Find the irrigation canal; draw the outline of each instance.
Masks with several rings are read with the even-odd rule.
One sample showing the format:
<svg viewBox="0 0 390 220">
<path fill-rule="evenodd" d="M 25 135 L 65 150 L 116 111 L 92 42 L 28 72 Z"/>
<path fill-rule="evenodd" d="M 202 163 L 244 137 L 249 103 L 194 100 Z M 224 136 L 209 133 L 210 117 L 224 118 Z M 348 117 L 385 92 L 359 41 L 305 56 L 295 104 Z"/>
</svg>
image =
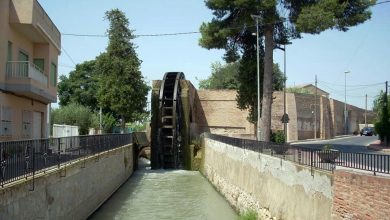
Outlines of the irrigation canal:
<svg viewBox="0 0 390 220">
<path fill-rule="evenodd" d="M 99 220 L 114 219 L 119 220 L 130 219 L 171 220 L 176 219 L 203 220 L 234 220 L 238 218 L 237 214 L 224 199 L 209 183 L 199 172 L 195 171 L 174 170 L 170 171 L 162 170 L 150 170 L 150 167 L 144 159 L 140 164 L 138 169 L 128 181 L 92 215 L 88 219 L 95 220 Z"/>
</svg>

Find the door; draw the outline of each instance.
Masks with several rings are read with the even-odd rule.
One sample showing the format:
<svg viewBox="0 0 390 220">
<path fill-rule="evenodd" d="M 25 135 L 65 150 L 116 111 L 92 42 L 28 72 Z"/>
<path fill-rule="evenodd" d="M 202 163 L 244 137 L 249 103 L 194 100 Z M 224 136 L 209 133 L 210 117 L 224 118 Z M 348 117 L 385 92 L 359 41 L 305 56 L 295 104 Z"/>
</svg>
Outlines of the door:
<svg viewBox="0 0 390 220">
<path fill-rule="evenodd" d="M 38 70 L 42 73 L 44 72 L 44 59 L 38 58 L 37 58 L 33 60 L 33 62 L 36 68 L 37 66 Z"/>
<path fill-rule="evenodd" d="M 21 51 L 19 51 L 18 62 L 19 60 L 18 69 L 18 77 L 28 77 L 28 64 L 29 58 L 27 54 Z"/>
<path fill-rule="evenodd" d="M 33 139 L 38 139 L 42 138 L 42 113 L 40 112 L 34 112 L 33 115 Z"/>
</svg>

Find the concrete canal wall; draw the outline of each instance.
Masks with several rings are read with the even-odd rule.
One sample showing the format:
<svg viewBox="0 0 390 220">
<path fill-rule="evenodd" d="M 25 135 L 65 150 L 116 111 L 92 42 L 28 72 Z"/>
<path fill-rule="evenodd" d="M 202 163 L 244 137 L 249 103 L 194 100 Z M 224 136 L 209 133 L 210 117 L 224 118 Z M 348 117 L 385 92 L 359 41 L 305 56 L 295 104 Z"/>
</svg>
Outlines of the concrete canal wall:
<svg viewBox="0 0 390 220">
<path fill-rule="evenodd" d="M 126 146 L 105 152 L 87 158 L 78 160 L 60 169 L 53 169 L 35 176 L 34 183 L 35 187 L 33 188 L 31 179 L 16 182 L 12 185 L 0 189 L 0 219 L 73 219 L 71 220 L 85 219 L 91 214 L 107 199 L 130 177 L 133 172 L 133 145 Z"/>
<path fill-rule="evenodd" d="M 203 174 L 225 197 L 231 205 L 241 212 L 247 210 L 257 210 L 262 219 L 268 219 L 275 216 L 279 219 L 323 219 L 321 220 L 331 219 L 332 205 L 332 178 L 331 174 L 314 170 L 312 173 L 309 167 L 301 166 L 294 163 L 270 156 L 243 149 L 209 139 L 204 137 L 204 157 L 201 170 Z"/>
</svg>

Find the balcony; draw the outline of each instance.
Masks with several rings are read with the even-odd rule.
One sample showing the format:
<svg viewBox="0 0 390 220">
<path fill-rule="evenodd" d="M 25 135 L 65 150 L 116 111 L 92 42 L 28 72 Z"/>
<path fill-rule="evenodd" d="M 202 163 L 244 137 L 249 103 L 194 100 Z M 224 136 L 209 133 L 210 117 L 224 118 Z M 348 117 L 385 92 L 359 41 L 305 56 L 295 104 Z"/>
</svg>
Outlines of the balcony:
<svg viewBox="0 0 390 220">
<path fill-rule="evenodd" d="M 48 82 L 48 78 L 37 66 L 32 63 L 23 61 L 11 61 L 6 63 L 6 73 L 5 90 L 21 95 L 39 100 L 45 103 L 56 102 L 56 94 L 49 89 Z"/>
<path fill-rule="evenodd" d="M 35 65 L 33 63 L 20 61 L 17 61 L 13 62 L 8 62 L 6 66 L 6 73 L 7 79 L 9 78 L 13 78 L 20 79 L 27 78 L 32 79 L 41 84 L 43 85 L 41 86 L 47 87 L 48 81 L 48 79 L 46 75 L 44 75 L 42 71 Z"/>
<path fill-rule="evenodd" d="M 27 36 L 35 43 L 52 43 L 60 52 L 61 44 L 61 36 L 60 32 L 47 14 L 38 2 L 37 0 L 11 0 L 10 9 L 10 24 L 17 30 L 25 36 Z"/>
</svg>

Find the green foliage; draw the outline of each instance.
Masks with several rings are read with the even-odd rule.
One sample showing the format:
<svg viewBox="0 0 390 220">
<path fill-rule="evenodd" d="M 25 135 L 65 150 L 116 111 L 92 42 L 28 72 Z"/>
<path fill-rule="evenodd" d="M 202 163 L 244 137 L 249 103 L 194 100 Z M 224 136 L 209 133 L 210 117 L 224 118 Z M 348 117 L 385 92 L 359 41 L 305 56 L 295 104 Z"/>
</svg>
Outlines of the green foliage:
<svg viewBox="0 0 390 220">
<path fill-rule="evenodd" d="M 256 211 L 250 210 L 245 212 L 241 214 L 240 213 L 239 220 L 257 220 L 258 216 L 259 215 L 255 212 Z"/>
<path fill-rule="evenodd" d="M 102 116 L 102 132 L 105 133 L 112 133 L 113 129 L 117 122 L 116 118 L 110 113 L 103 113 Z M 100 117 L 99 113 L 94 113 L 90 116 L 92 117 L 91 121 L 92 119 L 91 127 L 94 128 L 99 128 L 100 126 Z"/>
<path fill-rule="evenodd" d="M 281 144 L 286 142 L 284 132 L 279 130 L 280 131 L 273 132 L 275 133 L 271 132 L 271 142 L 277 143 Z"/>
<path fill-rule="evenodd" d="M 216 62 L 211 65 L 212 72 L 210 77 L 208 79 L 202 80 L 199 81 L 199 88 L 202 89 L 238 89 L 238 80 L 239 62 L 229 63 L 224 65 L 219 62 Z"/>
<path fill-rule="evenodd" d="M 390 142 L 390 107 L 389 105 L 390 97 L 386 97 L 388 96 L 382 91 L 380 93 L 374 101 L 374 111 L 377 115 L 376 121 L 374 125 L 375 127 L 375 131 L 379 136 L 381 140 L 381 141 L 385 141 L 386 136 L 387 138 L 387 144 L 389 144 Z"/>
<path fill-rule="evenodd" d="M 332 145 L 328 144 L 327 144 L 323 146 L 322 150 L 325 151 L 329 151 L 333 149 Z"/>
<path fill-rule="evenodd" d="M 131 42 L 134 38 L 133 31 L 128 28 L 129 22 L 124 13 L 117 9 L 106 12 L 106 18 L 110 24 L 108 31 L 109 41 L 107 51 L 96 58 L 96 69 L 99 73 L 99 82 L 98 99 L 100 104 L 104 107 L 109 109 L 122 118 L 122 127 L 124 127 L 126 121 L 134 122 L 140 119 L 140 115 L 145 112 L 147 96 L 149 90 L 140 71 L 140 67 L 141 61 L 139 60 L 135 51 L 135 45 Z"/>
<path fill-rule="evenodd" d="M 312 94 L 308 89 L 299 87 L 289 87 L 291 88 L 286 88 L 286 92 L 291 93 L 306 94 Z"/>
<path fill-rule="evenodd" d="M 79 128 L 79 134 L 82 135 L 88 134 L 89 129 L 93 123 L 92 113 L 90 109 L 86 107 L 79 104 L 73 103 L 68 104 L 70 105 L 59 107 L 61 108 L 54 109 L 52 110 L 51 115 L 51 120 L 52 124 L 62 124 L 78 126 Z"/>
<path fill-rule="evenodd" d="M 96 111 L 99 109 L 96 92 L 98 89 L 98 75 L 95 69 L 96 60 L 86 61 L 80 64 L 76 65 L 75 70 L 70 72 L 68 77 L 61 75 L 60 77 L 60 81 L 58 84 L 58 95 L 61 107 L 67 105 L 71 103 L 78 103 L 82 105 L 90 108 L 91 110 Z"/>
<path fill-rule="evenodd" d="M 198 43 L 203 47 L 209 49 L 225 49 L 224 59 L 229 63 L 234 62 L 241 59 L 239 71 L 238 106 L 243 109 L 250 109 L 250 121 L 253 122 L 256 117 L 256 97 L 257 92 L 256 67 L 256 37 L 251 34 L 257 30 L 253 26 L 254 22 L 250 15 L 262 15 L 260 22 L 260 46 L 259 50 L 261 83 L 264 91 L 262 95 L 263 111 L 262 120 L 264 129 L 266 129 L 265 140 L 269 140 L 268 131 L 271 121 L 272 85 L 272 68 L 273 59 L 271 50 L 280 45 L 287 43 L 289 38 L 299 38 L 301 33 L 317 34 L 325 30 L 334 28 L 344 31 L 369 19 L 371 15 L 369 8 L 375 1 L 369 0 L 349 1 L 329 0 L 313 1 L 287 0 L 283 1 L 279 0 L 236 0 L 232 1 L 222 0 L 205 0 L 206 6 L 213 11 L 214 16 L 211 21 L 200 26 L 201 37 Z M 279 11 L 284 11 L 287 16 L 287 22 L 280 16 Z"/>
<path fill-rule="evenodd" d="M 367 9 L 377 1 L 369 0 L 343 1 L 335 0 L 321 0 L 323 1 L 318 1 L 314 4 L 307 3 L 301 4 L 301 8 L 297 7 L 296 14 L 291 21 L 295 22 L 298 33 L 299 32 L 314 34 L 318 34 L 321 32 L 330 28 L 335 28 L 342 31 L 347 31 L 351 27 L 362 23 L 371 18 L 371 12 Z M 290 1 L 294 3 L 294 0 Z"/>
<path fill-rule="evenodd" d="M 150 121 L 149 114 L 145 113 L 144 113 L 139 116 L 140 120 L 136 121 L 137 122 L 126 123 L 126 127 L 130 129 L 132 131 L 137 132 L 146 131 L 147 127 L 148 125 L 149 127 Z"/>
</svg>

